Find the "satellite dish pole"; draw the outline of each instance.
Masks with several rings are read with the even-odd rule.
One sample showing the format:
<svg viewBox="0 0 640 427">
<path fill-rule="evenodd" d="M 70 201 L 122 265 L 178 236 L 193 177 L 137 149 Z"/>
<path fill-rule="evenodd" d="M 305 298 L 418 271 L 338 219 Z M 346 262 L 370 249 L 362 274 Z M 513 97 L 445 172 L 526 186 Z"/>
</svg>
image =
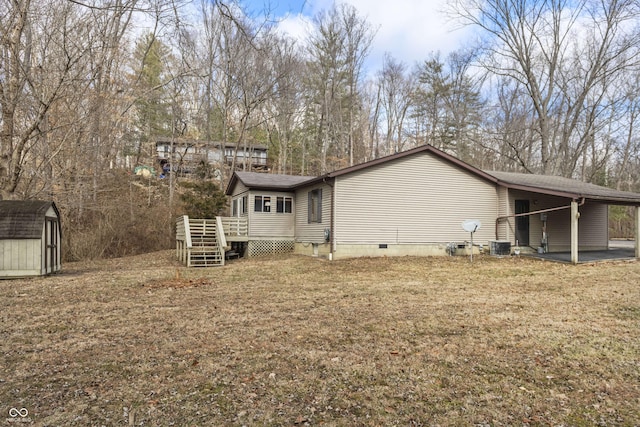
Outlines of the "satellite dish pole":
<svg viewBox="0 0 640 427">
<path fill-rule="evenodd" d="M 470 262 L 473 262 L 473 252 L 474 248 L 473 241 L 473 234 L 478 230 L 481 228 L 481 221 L 479 220 L 466 220 L 462 222 L 462 228 L 466 231 L 470 233 L 471 248 L 470 255 Z"/>
</svg>

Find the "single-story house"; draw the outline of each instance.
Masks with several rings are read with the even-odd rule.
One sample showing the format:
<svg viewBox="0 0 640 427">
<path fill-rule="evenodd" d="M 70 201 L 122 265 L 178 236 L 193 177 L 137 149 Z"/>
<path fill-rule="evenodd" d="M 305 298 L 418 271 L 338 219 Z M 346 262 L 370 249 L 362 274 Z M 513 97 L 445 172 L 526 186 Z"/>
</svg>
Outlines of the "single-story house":
<svg viewBox="0 0 640 427">
<path fill-rule="evenodd" d="M 54 202 L 46 201 L 11 201 L 0 201 L 0 278 L 35 276 L 46 275 L 61 271 L 61 233 L 60 214 Z"/>
<path fill-rule="evenodd" d="M 225 193 L 231 197 L 232 217 L 246 221 L 248 231 L 244 238 L 248 255 L 294 249 L 295 253 L 326 256 L 331 259 L 365 256 L 444 255 L 455 249 L 467 252 L 471 234 L 460 225 L 470 219 L 479 221 L 481 226 L 473 235 L 473 242 L 490 248 L 506 242 L 510 248 L 530 248 L 534 251 L 555 252 L 571 251 L 573 263 L 578 261 L 578 251 L 601 250 L 608 248 L 608 205 L 628 205 L 636 207 L 636 257 L 640 257 L 638 245 L 640 225 L 640 194 L 615 190 L 561 177 L 487 171 L 480 170 L 430 145 L 423 146 L 315 177 L 296 176 L 245 172 L 233 173 Z"/>
</svg>

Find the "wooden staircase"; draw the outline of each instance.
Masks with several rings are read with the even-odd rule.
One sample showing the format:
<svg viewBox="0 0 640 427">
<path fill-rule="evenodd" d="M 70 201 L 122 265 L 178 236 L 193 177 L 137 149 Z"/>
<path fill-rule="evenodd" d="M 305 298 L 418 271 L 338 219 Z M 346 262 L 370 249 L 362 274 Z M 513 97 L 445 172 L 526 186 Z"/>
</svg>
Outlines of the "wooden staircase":
<svg viewBox="0 0 640 427">
<path fill-rule="evenodd" d="M 201 267 L 222 266 L 225 262 L 225 250 L 227 245 L 221 222 L 219 216 L 215 219 L 193 219 L 186 216 L 179 217 L 176 223 L 176 256 L 188 267 Z"/>
</svg>

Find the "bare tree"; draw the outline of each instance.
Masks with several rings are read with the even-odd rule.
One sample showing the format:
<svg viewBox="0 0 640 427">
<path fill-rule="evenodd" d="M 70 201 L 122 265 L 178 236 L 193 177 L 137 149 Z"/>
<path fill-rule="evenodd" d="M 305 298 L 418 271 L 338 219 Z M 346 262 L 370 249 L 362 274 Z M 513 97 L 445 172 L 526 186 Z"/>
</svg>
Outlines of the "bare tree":
<svg viewBox="0 0 640 427">
<path fill-rule="evenodd" d="M 271 50 L 270 59 L 273 63 L 273 71 L 278 80 L 271 97 L 266 101 L 262 110 L 264 120 L 269 138 L 269 148 L 274 151 L 275 163 L 272 168 L 279 173 L 288 173 L 300 172 L 300 161 L 293 158 L 294 154 L 300 151 L 300 142 L 297 136 L 300 132 L 302 115 L 304 109 L 302 94 L 300 90 L 304 69 L 304 65 L 299 52 L 293 41 L 273 35 L 276 39 L 270 48 Z"/>
<path fill-rule="evenodd" d="M 533 149 L 537 140 L 533 116 L 527 95 L 522 87 L 514 83 L 511 79 L 504 77 L 495 80 L 493 88 L 495 93 L 491 105 L 482 121 L 483 131 L 475 143 L 483 148 L 486 154 L 484 168 L 507 171 L 521 171 L 532 172 L 529 168 L 530 164 L 535 164 L 535 156 Z"/>
<path fill-rule="evenodd" d="M 3 28 L 0 40 L 0 67 L 3 71 L 0 80 L 0 107 L 1 111 L 0 144 L 0 198 L 8 199 L 17 197 L 16 191 L 23 177 L 25 163 L 28 159 L 29 153 L 35 145 L 44 143 L 43 133 L 48 129 L 47 114 L 69 86 L 76 83 L 75 66 L 87 52 L 78 38 L 85 33 L 82 22 L 73 12 L 69 5 L 48 9 L 45 15 L 38 15 L 31 9 L 32 3 L 28 0 L 23 2 L 3 1 L 0 10 Z"/>
<path fill-rule="evenodd" d="M 384 122 L 384 133 L 385 137 L 384 141 L 386 154 L 389 154 L 401 151 L 405 148 L 405 131 L 404 127 L 407 114 L 412 104 L 415 88 L 415 84 L 413 80 L 412 75 L 407 72 L 405 64 L 396 60 L 390 55 L 386 53 L 382 67 L 377 77 L 378 95 L 378 101 L 381 111 L 381 115 Z M 376 152 L 378 153 L 378 147 L 376 147 Z"/>
<path fill-rule="evenodd" d="M 637 1 L 629 0 L 615 0 L 598 2 L 557 0 L 534 2 L 526 0 L 459 0 L 454 3 L 455 14 L 465 23 L 479 27 L 485 35 L 483 66 L 494 75 L 511 78 L 524 88 L 535 115 L 536 155 L 527 160 L 526 169 L 543 173 L 556 173 L 571 177 L 594 131 L 599 112 L 603 106 L 601 94 L 606 93 L 610 84 L 625 70 L 637 63 L 640 43 L 637 27 L 633 24 L 638 17 Z"/>
<path fill-rule="evenodd" d="M 345 37 L 345 50 L 344 54 L 345 66 L 345 82 L 347 87 L 346 106 L 347 113 L 346 122 L 346 134 L 348 151 L 349 165 L 353 165 L 355 160 L 354 153 L 354 148 L 358 143 L 356 139 L 356 129 L 362 109 L 360 94 L 364 63 L 370 51 L 375 32 L 366 19 L 360 16 L 355 8 L 341 3 L 339 10 Z"/>
<path fill-rule="evenodd" d="M 315 19 L 316 28 L 309 38 L 308 49 L 309 62 L 308 67 L 309 73 L 306 83 L 307 87 L 308 103 L 311 108 L 307 118 L 313 118 L 314 122 L 311 126 L 319 153 L 319 172 L 323 172 L 333 167 L 345 166 L 354 162 L 354 132 L 357 122 L 356 115 L 362 114 L 359 91 L 362 84 L 362 68 L 372 42 L 374 33 L 367 21 L 359 16 L 355 8 L 343 3 L 317 15 Z"/>
<path fill-rule="evenodd" d="M 616 122 L 620 127 L 617 132 L 611 132 L 614 142 L 611 162 L 616 189 L 621 190 L 634 191 L 638 190 L 640 183 L 640 170 L 638 166 L 640 162 L 640 139 L 637 135 L 640 117 L 640 78 L 638 72 L 633 72 L 625 79 L 621 80 L 622 90 L 626 95 L 618 106 L 618 115 Z"/>
</svg>

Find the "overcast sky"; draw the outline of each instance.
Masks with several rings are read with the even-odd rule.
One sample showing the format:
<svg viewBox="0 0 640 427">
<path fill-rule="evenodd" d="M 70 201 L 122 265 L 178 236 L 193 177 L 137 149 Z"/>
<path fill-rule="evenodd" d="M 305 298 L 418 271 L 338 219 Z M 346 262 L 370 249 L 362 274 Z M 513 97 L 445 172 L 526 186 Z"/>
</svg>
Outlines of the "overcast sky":
<svg viewBox="0 0 640 427">
<path fill-rule="evenodd" d="M 444 55 L 462 46 L 464 39 L 468 37 L 468 30 L 454 30 L 454 24 L 448 21 L 443 11 L 446 0 L 343 0 L 343 2 L 353 5 L 358 11 L 377 31 L 368 62 L 369 68 L 381 69 L 383 54 L 387 51 L 394 57 L 410 66 L 419 61 L 425 60 L 431 52 L 439 51 Z M 243 4 L 247 5 L 250 11 L 254 13 L 264 9 L 266 5 L 271 7 L 277 17 L 281 18 L 280 27 L 295 37 L 302 38 L 307 34 L 304 21 L 321 10 L 331 8 L 334 0 L 242 0 Z"/>
</svg>

